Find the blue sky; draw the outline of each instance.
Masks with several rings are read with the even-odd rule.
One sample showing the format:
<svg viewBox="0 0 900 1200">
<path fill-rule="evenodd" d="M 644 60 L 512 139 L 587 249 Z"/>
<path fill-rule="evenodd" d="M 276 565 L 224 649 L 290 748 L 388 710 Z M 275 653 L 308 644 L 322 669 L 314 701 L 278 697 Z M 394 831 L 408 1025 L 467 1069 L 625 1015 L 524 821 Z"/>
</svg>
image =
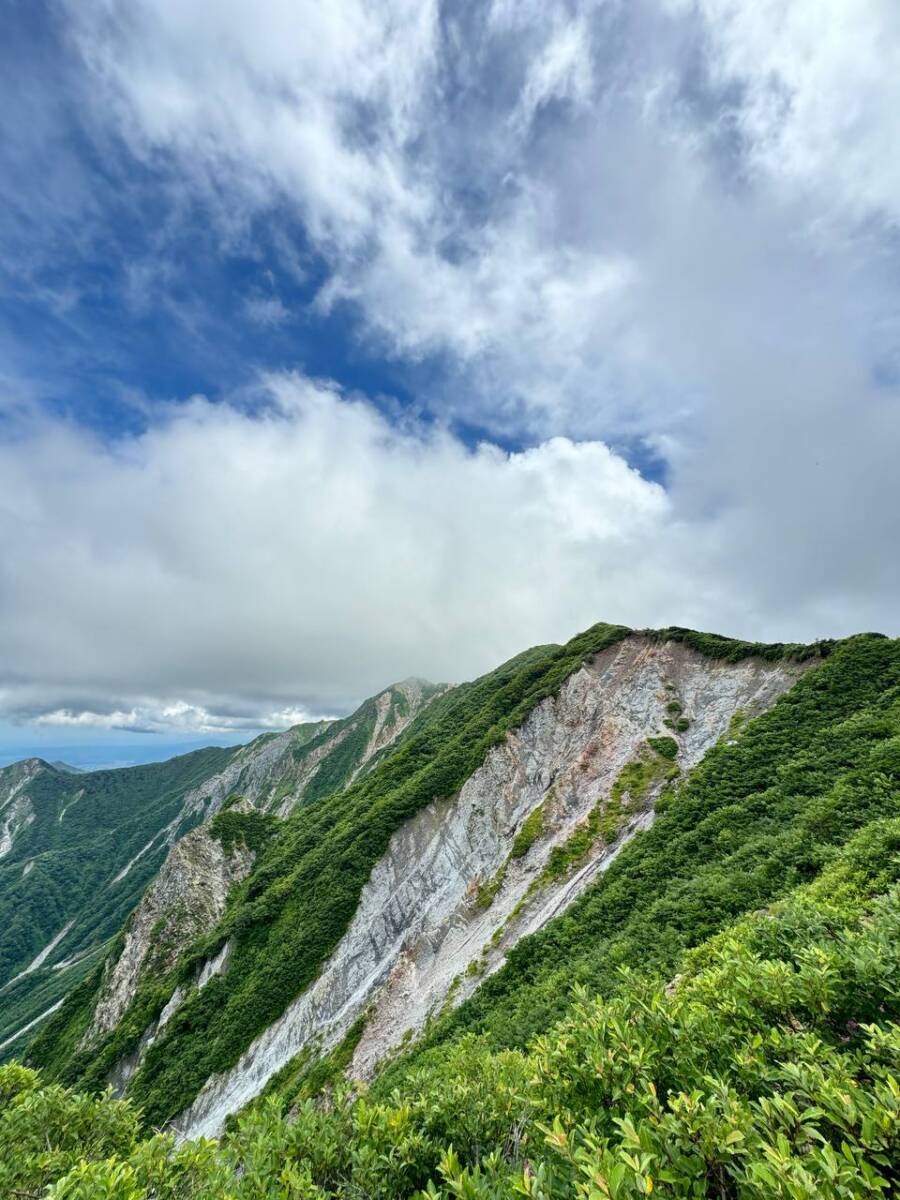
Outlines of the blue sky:
<svg viewBox="0 0 900 1200">
<path fill-rule="evenodd" d="M 272 0 L 253 6 L 219 0 L 0 0 L 0 628 L 0 755 L 57 746 L 159 747 L 240 738 L 308 716 L 339 713 L 399 677 L 467 678 L 533 642 L 564 638 L 600 618 L 640 625 L 685 624 L 769 639 L 804 639 L 874 628 L 897 634 L 900 411 L 900 146 L 900 10 L 888 0 L 822 5 L 820 0 L 582 0 L 318 5 Z"/>
</svg>

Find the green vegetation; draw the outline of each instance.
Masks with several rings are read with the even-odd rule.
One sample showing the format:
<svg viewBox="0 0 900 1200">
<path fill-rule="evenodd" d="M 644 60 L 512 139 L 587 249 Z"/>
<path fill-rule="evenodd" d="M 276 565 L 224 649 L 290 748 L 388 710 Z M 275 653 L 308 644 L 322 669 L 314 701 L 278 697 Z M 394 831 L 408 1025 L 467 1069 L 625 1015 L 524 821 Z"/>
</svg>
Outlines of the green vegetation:
<svg viewBox="0 0 900 1200">
<path fill-rule="evenodd" d="M 473 901 L 475 908 L 483 910 L 489 908 L 500 889 L 504 881 L 508 867 L 508 859 L 501 866 L 491 879 L 478 884 Z"/>
<path fill-rule="evenodd" d="M 635 759 L 625 765 L 611 788 L 610 797 L 612 810 L 629 802 L 633 805 L 639 805 L 645 800 L 651 788 L 673 770 L 666 762 L 673 756 L 661 752 L 653 744 L 654 740 L 667 742 L 671 739 L 648 739 L 646 745 Z"/>
<path fill-rule="evenodd" d="M 256 810 L 236 812 L 233 807 L 228 809 L 223 808 L 210 822 L 209 833 L 220 842 L 226 854 L 230 854 L 237 844 L 257 853 L 261 851 L 275 831 L 276 818 L 269 814 Z"/>
<path fill-rule="evenodd" d="M 376 728 L 379 696 L 367 700 L 349 717 L 302 727 L 310 732 L 304 736 L 303 745 L 295 745 L 292 752 L 296 761 L 301 762 L 312 753 L 332 743 L 331 748 L 321 761 L 303 791 L 303 803 L 311 804 L 345 788 L 365 764 L 365 755 Z M 384 724 L 389 728 L 396 725 L 399 720 L 408 718 L 410 707 L 407 697 L 397 686 L 389 689 L 389 705 Z M 419 681 L 425 704 L 441 690 L 441 686 Z"/>
<path fill-rule="evenodd" d="M 344 1073 L 349 1066 L 366 1026 L 366 1017 L 364 1013 L 355 1021 L 339 1044 L 326 1054 L 318 1054 L 314 1045 L 309 1045 L 272 1077 L 261 1094 L 249 1106 L 256 1110 L 268 1108 L 271 1101 L 276 1100 L 281 1110 L 287 1112 L 300 1102 L 323 1096 L 342 1086 Z M 226 1128 L 232 1132 L 238 1125 L 238 1117 L 227 1118 Z"/>
<path fill-rule="evenodd" d="M 770 661 L 793 660 L 798 662 L 827 657 L 838 643 L 832 640 L 822 640 L 808 645 L 779 643 L 763 644 L 734 639 L 715 634 L 705 633 L 679 627 L 669 627 L 659 630 L 640 630 L 643 635 L 660 642 L 672 641 L 681 643 L 707 657 L 734 663 L 752 657 L 760 658 Z M 880 637 L 877 633 L 861 636 Z"/>
<path fill-rule="evenodd" d="M 677 757 L 678 751 L 678 744 L 674 738 L 668 736 L 648 737 L 647 743 L 653 751 L 662 757 L 669 760 L 673 760 Z"/>
<path fill-rule="evenodd" d="M 513 860 L 523 858 L 543 833 L 545 821 L 545 806 L 548 800 L 544 801 L 534 809 L 525 820 L 518 831 L 511 847 L 510 856 Z"/>
<path fill-rule="evenodd" d="M 607 999 L 578 991 L 566 1016 L 523 1050 L 496 1050 L 470 1034 L 409 1075 L 402 1093 L 336 1091 L 326 1105 L 295 1094 L 276 1093 L 241 1116 L 220 1142 L 176 1143 L 162 1134 L 142 1141 L 139 1117 L 130 1104 L 71 1092 L 17 1065 L 0 1068 L 0 1195 L 58 1200 L 391 1200 L 594 1200 L 646 1196 L 756 1200 L 854 1200 L 895 1194 L 900 1182 L 900 1006 L 900 820 L 873 822 L 833 857 L 820 878 L 768 909 L 741 918 L 677 962 L 678 973 L 669 987 L 631 970 L 616 971 L 618 995 Z M 307 1075 L 304 1096 L 317 1081 Z"/>
<path fill-rule="evenodd" d="M 330 720 L 303 723 L 293 728 L 294 737 L 291 752 L 293 758 L 300 763 L 305 757 L 307 752 L 305 748 L 309 742 L 320 737 L 334 722 Z M 263 737 L 267 740 L 276 735 L 269 734 L 263 735 L 253 744 L 259 744 Z"/>
<path fill-rule="evenodd" d="M 544 830 L 546 805 L 552 797 L 548 797 L 532 811 L 522 824 L 515 837 L 508 857 L 490 880 L 480 883 L 476 891 L 474 899 L 475 907 L 483 910 L 489 907 L 503 884 L 510 862 L 524 857 L 541 835 Z"/>
<path fill-rule="evenodd" d="M 77 773 L 62 772 L 44 764 L 20 793 L 29 799 L 35 819 L 19 831 L 0 868 L 0 1042 L 55 1004 L 95 964 L 97 955 L 118 932 L 159 867 L 167 849 L 164 838 L 147 847 L 160 831 L 179 816 L 185 794 L 228 765 L 236 750 L 211 748 L 157 763 L 130 768 Z M 12 983 L 7 983 L 71 922 L 70 929 L 47 964 Z M 17 764 L 0 770 L 0 786 L 22 768 Z M 73 960 L 69 968 L 53 971 L 54 961 Z M 198 818 L 186 819 L 178 832 L 185 833 Z M 116 878 L 129 862 L 131 867 L 121 880 Z"/>
<path fill-rule="evenodd" d="M 664 757 L 650 747 L 648 742 L 648 748 L 635 760 L 624 767 L 612 787 L 609 800 L 600 800 L 565 842 L 552 848 L 544 869 L 534 887 L 560 878 L 585 862 L 599 838 L 608 847 L 616 840 L 630 817 L 641 807 L 651 788 L 670 772 Z"/>
</svg>

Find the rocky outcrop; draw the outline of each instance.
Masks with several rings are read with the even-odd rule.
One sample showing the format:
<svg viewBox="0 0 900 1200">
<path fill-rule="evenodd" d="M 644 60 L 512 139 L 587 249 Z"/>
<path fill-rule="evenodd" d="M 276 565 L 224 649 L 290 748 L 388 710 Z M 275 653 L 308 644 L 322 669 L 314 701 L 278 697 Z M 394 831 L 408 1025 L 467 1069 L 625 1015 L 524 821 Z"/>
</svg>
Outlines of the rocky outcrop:
<svg viewBox="0 0 900 1200">
<path fill-rule="evenodd" d="M 241 844 L 235 844 L 228 854 L 206 826 L 199 826 L 176 843 L 155 880 L 130 918 L 119 957 L 108 969 L 90 1026 L 83 1039 L 86 1045 L 116 1026 L 132 1001 L 142 978 L 151 970 L 163 973 L 171 967 L 188 944 L 200 935 L 212 929 L 224 911 L 230 888 L 250 872 L 254 855 Z"/>
<path fill-rule="evenodd" d="M 34 758 L 18 762 L 0 770 L 0 860 L 11 851 L 16 836 L 21 830 L 34 821 L 35 816 L 32 802 L 27 793 L 28 785 L 45 769 L 45 764 L 39 759 Z"/>
<path fill-rule="evenodd" d="M 323 1053 L 336 1044 L 360 1015 L 366 1013 L 366 1027 L 351 1064 L 351 1074 L 367 1076 L 379 1061 L 445 1003 L 458 1003 L 476 987 L 481 977 L 500 966 L 509 947 L 568 906 L 653 817 L 653 806 L 669 770 L 688 770 L 725 733 L 736 712 L 756 713 L 772 704 L 804 668 L 797 664 L 747 660 L 734 664 L 707 660 L 682 644 L 631 636 L 574 673 L 555 696 L 544 700 L 468 780 L 455 798 L 435 801 L 396 832 L 362 892 L 355 918 L 315 982 L 252 1044 L 232 1069 L 211 1079 L 175 1125 L 184 1136 L 216 1135 L 227 1117 L 257 1095 L 276 1072 L 307 1047 Z M 562 873 L 547 871 L 554 848 L 568 845 L 574 833 L 589 828 L 597 813 L 607 816 L 584 854 Z M 674 738 L 678 756 L 672 761 L 648 746 L 648 737 Z M 529 820 L 529 837 L 517 837 Z M 626 771 L 640 762 L 642 772 Z"/>
<path fill-rule="evenodd" d="M 206 781 L 186 797 L 184 811 L 186 815 L 201 814 L 203 820 L 213 816 L 230 796 L 238 794 L 256 807 L 284 817 L 302 802 L 324 763 L 344 742 L 362 729 L 367 737 L 338 786 L 345 786 L 363 773 L 381 752 L 395 742 L 424 707 L 444 689 L 413 679 L 393 685 L 363 704 L 352 716 L 340 721 L 324 721 L 311 725 L 294 727 L 284 733 L 258 739 L 240 751 L 222 772 Z"/>
</svg>

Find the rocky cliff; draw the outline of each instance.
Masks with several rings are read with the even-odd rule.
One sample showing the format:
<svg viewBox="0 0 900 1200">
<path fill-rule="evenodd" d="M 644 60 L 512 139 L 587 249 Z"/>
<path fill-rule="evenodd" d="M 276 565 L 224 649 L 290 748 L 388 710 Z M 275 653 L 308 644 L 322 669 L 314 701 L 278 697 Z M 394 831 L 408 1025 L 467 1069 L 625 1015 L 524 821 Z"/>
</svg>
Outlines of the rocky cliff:
<svg viewBox="0 0 900 1200">
<path fill-rule="evenodd" d="M 769 707 L 805 668 L 796 662 L 749 659 L 733 663 L 711 660 L 679 643 L 633 636 L 607 649 L 576 671 L 495 748 L 454 797 L 438 799 L 398 829 L 363 890 L 354 920 L 315 981 L 257 1038 L 231 1070 L 212 1078 L 175 1124 L 183 1135 L 217 1134 L 226 1117 L 260 1093 L 270 1079 L 303 1051 L 326 1052 L 364 1015 L 366 1024 L 349 1069 L 362 1077 L 444 1005 L 458 1003 L 501 964 L 509 947 L 564 909 L 612 861 L 623 845 L 653 820 L 654 801 L 673 777 L 693 766 L 733 723 Z"/>
<path fill-rule="evenodd" d="M 124 1014 L 134 995 L 140 979 L 149 972 L 165 973 L 176 961 L 181 951 L 196 937 L 212 928 L 223 913 L 230 888 L 250 872 L 254 853 L 239 841 L 226 849 L 205 824 L 193 830 L 175 844 L 158 875 L 127 922 L 122 949 L 117 959 L 109 964 L 91 1024 L 84 1038 L 85 1044 L 113 1029 Z"/>
<path fill-rule="evenodd" d="M 281 733 L 263 735 L 243 748 L 202 751 L 161 763 L 123 770 L 73 773 L 33 758 L 0 770 L 0 910 L 10 916 L 0 937 L 0 1041 L 9 1047 L 57 1008 L 59 999 L 93 966 L 149 884 L 140 910 L 131 921 L 122 963 L 107 965 L 110 993 L 89 1029 L 92 1038 L 115 1025 L 133 997 L 147 952 L 147 933 L 161 915 L 169 889 L 174 898 L 166 927 L 171 962 L 186 945 L 218 920 L 233 872 L 213 850 L 209 839 L 189 831 L 214 817 L 230 797 L 240 794 L 249 805 L 285 817 L 296 807 L 342 787 L 365 772 L 444 689 L 420 680 L 405 680 L 372 697 L 347 718 L 301 724 Z M 188 864 L 193 862 L 209 886 L 190 888 Z M 176 907 L 184 914 L 177 922 L 172 915 Z"/>
</svg>

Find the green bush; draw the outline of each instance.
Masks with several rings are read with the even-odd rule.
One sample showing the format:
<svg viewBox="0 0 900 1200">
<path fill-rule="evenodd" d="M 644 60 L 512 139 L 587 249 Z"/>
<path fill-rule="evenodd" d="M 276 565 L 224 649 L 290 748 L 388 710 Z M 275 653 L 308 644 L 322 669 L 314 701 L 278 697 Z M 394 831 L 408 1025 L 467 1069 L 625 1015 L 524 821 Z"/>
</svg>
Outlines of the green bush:
<svg viewBox="0 0 900 1200">
<path fill-rule="evenodd" d="M 666 736 L 650 737 L 647 740 L 648 745 L 658 754 L 662 757 L 671 761 L 677 757 L 678 751 L 678 745 L 674 738 Z"/>
</svg>

